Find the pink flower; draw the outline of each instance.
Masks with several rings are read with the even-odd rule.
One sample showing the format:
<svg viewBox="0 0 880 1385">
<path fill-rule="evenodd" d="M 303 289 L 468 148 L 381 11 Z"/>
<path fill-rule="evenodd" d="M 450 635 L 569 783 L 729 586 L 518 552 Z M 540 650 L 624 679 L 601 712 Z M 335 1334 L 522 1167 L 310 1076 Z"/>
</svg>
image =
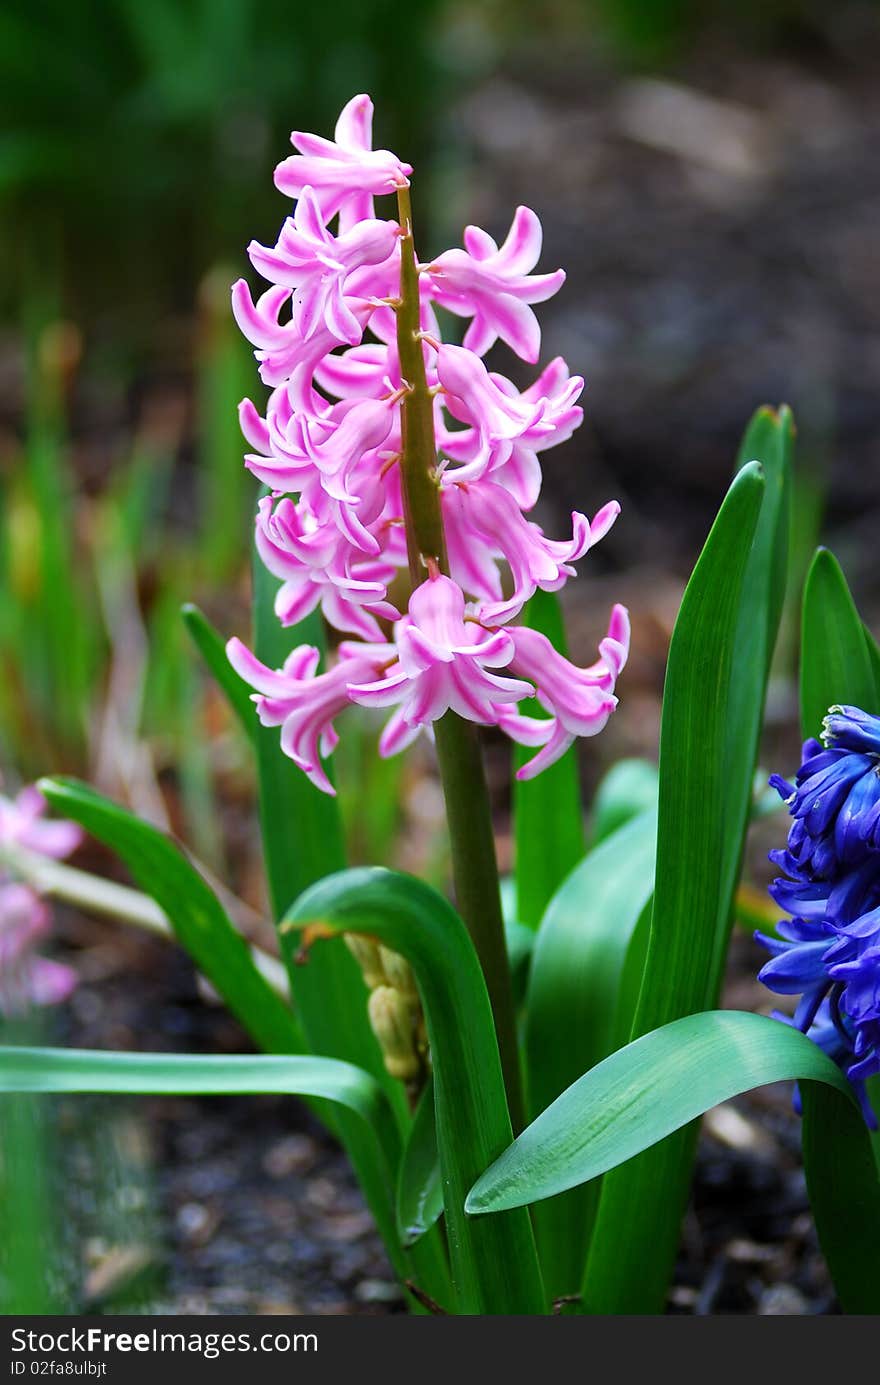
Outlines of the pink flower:
<svg viewBox="0 0 880 1385">
<path fill-rule="evenodd" d="M 320 484 L 331 498 L 355 505 L 360 498 L 349 489 L 353 473 L 366 454 L 380 447 L 388 438 L 397 418 L 394 397 L 340 402 L 332 406 L 325 406 L 322 414 L 316 415 L 296 410 L 291 403 L 289 390 L 279 387 L 270 399 L 266 420 L 261 420 L 249 400 L 243 403 L 240 416 L 246 435 L 267 451 L 268 455 L 248 454 L 244 463 L 260 480 L 276 489 L 299 490 L 317 473 Z"/>
<path fill-rule="evenodd" d="M 463 245 L 417 267 L 421 349 L 433 413 L 434 468 L 444 536 L 429 539 L 437 552 L 416 554 L 405 503 L 412 500 L 403 422 L 404 401 L 418 382 L 403 378 L 397 346 L 402 227 L 374 217 L 373 198 L 407 186 L 411 168 L 388 150 L 372 150 L 372 102 L 359 95 L 341 112 L 333 141 L 295 131 L 295 153 L 276 170 L 277 186 L 300 199 L 272 247 L 251 243 L 250 259 L 271 285 L 255 302 L 243 279 L 232 288 L 233 313 L 255 351 L 262 379 L 272 390 L 263 414 L 247 399 L 240 407 L 241 428 L 250 447 L 244 463 L 273 493 L 259 503 L 255 538 L 260 559 L 280 581 L 275 612 L 285 626 L 318 609 L 334 628 L 359 639 L 343 643 L 329 671 L 319 674 L 317 650 L 300 645 L 280 670 L 267 670 L 236 640 L 228 656 L 254 690 L 263 723 L 281 728 L 282 747 L 324 791 L 332 791 L 320 758 L 336 744 L 335 717 L 351 702 L 394 709 L 379 742 L 382 754 L 393 754 L 449 710 L 482 724 L 496 724 L 539 751 L 525 772 L 534 773 L 560 755 L 575 735 L 595 734 L 615 705 L 614 688 L 628 641 L 619 607 L 595 666 L 577 670 L 531 632 L 505 628 L 538 588 L 555 592 L 575 573 L 575 564 L 610 528 L 620 508 L 612 501 L 591 520 L 573 512 L 570 535 L 554 541 L 526 515 L 540 498 L 541 452 L 568 439 L 583 420 L 579 399 L 584 382 L 557 357 L 523 390 L 480 358 L 499 337 L 529 362 L 537 359 L 541 336 L 533 307 L 560 288 L 563 273 L 534 274 L 543 236 L 537 215 L 520 206 L 501 248 L 480 228 L 467 227 Z M 444 344 L 437 307 L 470 319 L 463 346 Z M 399 576 L 408 583 L 427 569 L 402 617 L 389 599 Z M 534 694 L 552 715 L 543 721 L 519 714 L 515 703 Z M 422 438 L 419 465 L 431 467 L 429 439 Z"/>
<path fill-rule="evenodd" d="M 536 504 L 543 483 L 539 452 L 568 440 L 583 420 L 583 411 L 576 402 L 585 385 L 581 376 L 571 376 L 562 358 L 554 358 L 531 386 L 519 394 L 511 381 L 496 372 L 487 372 L 490 383 L 501 393 L 520 400 L 523 406 L 540 405 L 540 426 L 508 440 L 502 454 L 506 458 L 494 469 L 494 479 L 510 491 L 522 509 L 529 510 Z M 458 431 L 440 430 L 439 443 L 446 456 L 455 461 L 471 464 L 486 454 L 479 426 Z M 451 395 L 448 402 L 456 417 L 464 417 L 469 407 L 464 399 Z M 475 417 L 479 425 L 479 409 Z"/>
<path fill-rule="evenodd" d="M 256 526 L 256 549 L 267 569 L 282 580 L 274 606 L 282 625 L 295 625 L 320 604 L 325 618 L 333 627 L 369 641 L 382 641 L 377 615 L 393 621 L 400 615 L 386 599 L 387 586 L 396 576 L 397 564 L 387 559 L 366 557 L 362 551 L 345 541 L 333 521 L 321 523 L 305 501 L 297 505 L 290 499 L 283 499 L 273 508 L 273 500 L 267 496 L 259 504 Z"/>
<path fill-rule="evenodd" d="M 337 238 L 325 228 L 315 194 L 311 188 L 305 188 L 293 216 L 283 223 L 276 247 L 269 249 L 252 240 L 248 248 L 250 259 L 257 271 L 274 284 L 293 290 L 291 320 L 303 340 L 307 342 L 321 325 L 339 342 L 358 344 L 363 332 L 363 325 L 347 302 L 345 290 L 353 272 L 367 266 L 374 268 L 390 260 L 399 239 L 401 228 L 393 221 L 365 220 Z M 371 288 L 377 295 L 386 292 L 400 274 L 395 263 L 385 267 L 385 279 L 360 279 L 360 295 L 370 297 L 364 291 Z"/>
<path fill-rule="evenodd" d="M 392 646 L 344 644 L 340 647 L 340 660 L 329 672 L 317 674 L 321 654 L 316 647 L 302 645 L 293 650 L 281 670 L 272 670 L 263 665 L 238 639 L 231 639 L 226 646 L 227 657 L 240 676 L 256 690 L 255 701 L 261 723 L 268 727 L 281 727 L 281 748 L 307 775 L 318 788 L 331 795 L 336 793 L 323 767 L 321 757 L 330 755 L 339 740 L 332 722 L 350 703 L 349 682 L 375 678 L 394 657 Z"/>
<path fill-rule="evenodd" d="M 31 887 L 0 874 L 0 1014 L 8 1015 L 22 1013 L 29 1004 L 55 1004 L 67 998 L 76 983 L 76 974 L 69 967 L 37 956 L 36 947 L 49 931 L 50 915 L 47 906 Z M 0 847 L 13 848 L 17 846 L 55 859 L 65 858 L 81 843 L 81 829 L 72 822 L 43 820 L 48 805 L 36 786 L 27 786 L 13 800 L 0 794 Z"/>
<path fill-rule="evenodd" d="M 542 233 L 539 219 L 533 211 L 522 206 L 517 209 L 508 235 L 500 249 L 492 237 L 478 227 L 468 226 L 464 233 L 465 250 L 453 249 L 442 254 L 427 267 L 434 299 L 443 307 L 458 315 L 473 318 L 464 338 L 464 345 L 479 355 L 484 355 L 500 336 L 523 360 L 534 363 L 539 357 L 541 336 L 537 318 L 529 305 L 545 301 L 558 291 L 565 279 L 563 270 L 541 275 L 530 274 L 541 253 Z"/>
<path fill-rule="evenodd" d="M 475 622 L 465 620 L 465 599 L 459 587 L 447 577 L 437 576 L 420 585 L 410 597 L 408 614 L 396 625 L 394 633 L 397 657 L 381 679 L 365 683 L 353 680 L 349 687 L 352 699 L 364 705 L 376 707 L 396 705 L 400 709 L 387 725 L 379 744 L 383 754 L 392 754 L 409 742 L 420 728 L 440 719 L 449 709 L 477 723 L 492 724 L 498 720 L 498 708 L 530 695 L 528 684 L 490 673 L 488 669 L 508 666 L 514 654 L 514 644 L 508 632 L 488 632 Z"/>
<path fill-rule="evenodd" d="M 45 904 L 30 887 L 16 882 L 0 881 L 0 1015 L 9 1016 L 23 1013 L 31 1003 L 42 1005 L 61 1003 L 76 986 L 76 973 L 68 967 L 36 955 L 35 948 L 49 930 L 49 912 Z"/>
<path fill-rule="evenodd" d="M 587 669 L 578 668 L 558 653 L 543 634 L 524 628 L 513 628 L 508 632 L 516 647 L 510 670 L 534 682 L 537 699 L 551 715 L 549 719 L 536 719 L 502 709 L 498 723 L 511 738 L 525 745 L 544 747 L 517 773 L 520 779 L 532 778 L 559 758 L 577 737 L 593 736 L 603 729 L 618 702 L 613 692 L 618 675 L 625 665 L 629 650 L 630 632 L 628 612 L 617 604 L 613 609 L 607 635 L 600 643 L 598 661 Z"/>
<path fill-rule="evenodd" d="M 373 104 L 369 96 L 362 94 L 351 99 L 341 112 L 335 128 L 335 142 L 309 133 L 294 131 L 290 140 L 299 152 L 281 162 L 275 170 L 275 185 L 288 196 L 299 197 L 306 187 L 314 188 L 325 223 L 339 211 L 341 231 L 373 216 L 372 196 L 395 192 L 398 187 L 407 186 L 412 167 L 387 150 L 372 150 L 372 126 Z"/>
<path fill-rule="evenodd" d="M 466 589 L 486 598 L 480 606 L 480 619 L 490 624 L 505 623 L 517 614 L 538 587 L 548 591 L 558 590 L 575 571 L 572 565 L 608 532 L 621 510 L 617 502 L 610 502 L 596 516 L 592 523 L 579 511 L 572 514 L 573 537 L 567 541 L 548 540 L 539 526 L 524 517 L 514 497 L 500 485 L 487 481 L 446 486 L 442 492 L 445 529 L 452 574 Z M 513 578 L 513 593 L 503 600 L 495 557 L 504 558 Z"/>
<path fill-rule="evenodd" d="M 528 391 L 520 393 L 507 378 L 488 371 L 481 360 L 465 348 L 444 344 L 438 352 L 437 371 L 445 407 L 457 419 L 471 426 L 462 434 L 443 432 L 442 448 L 449 457 L 462 463 L 453 474 L 456 480 L 470 480 L 493 474 L 514 493 L 519 503 L 536 501 L 540 485 L 540 468 L 536 453 L 569 438 L 583 415 L 573 404 L 583 386 L 583 380 L 549 369 Z M 547 383 L 554 393 L 539 393 L 537 387 Z"/>
<path fill-rule="evenodd" d="M 48 821 L 43 819 L 47 808 L 46 800 L 35 785 L 22 788 L 14 800 L 0 794 L 0 845 L 18 845 L 45 856 L 61 859 L 71 854 L 82 842 L 82 831 L 76 824 L 66 821 Z"/>
</svg>

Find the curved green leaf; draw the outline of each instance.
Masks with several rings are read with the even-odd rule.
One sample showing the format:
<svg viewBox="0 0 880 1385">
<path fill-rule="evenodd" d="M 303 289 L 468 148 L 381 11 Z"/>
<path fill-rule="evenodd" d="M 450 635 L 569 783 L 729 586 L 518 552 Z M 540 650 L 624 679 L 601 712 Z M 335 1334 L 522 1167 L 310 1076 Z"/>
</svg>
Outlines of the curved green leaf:
<svg viewBox="0 0 880 1385">
<path fill-rule="evenodd" d="M 577 1080 L 529 1126 L 479 1179 L 468 1196 L 465 1208 L 471 1214 L 501 1211 L 523 1206 L 579 1185 L 628 1160 L 717 1105 L 755 1087 L 788 1079 L 824 1081 L 857 1110 L 853 1094 L 836 1064 L 799 1031 L 776 1020 L 746 1012 L 712 1011 L 687 1016 L 646 1034 L 610 1056 Z"/>
<path fill-rule="evenodd" d="M 110 1093 L 198 1095 L 266 1094 L 279 1093 L 326 1100 L 347 1108 L 375 1133 L 383 1132 L 393 1146 L 397 1136 L 387 1100 L 379 1084 L 369 1074 L 349 1063 L 308 1055 L 283 1056 L 271 1055 L 197 1055 L 154 1053 L 123 1053 L 89 1050 L 0 1046 L 0 1092 Z"/>
<path fill-rule="evenodd" d="M 597 789 L 592 806 L 591 845 L 596 846 L 620 827 L 646 809 L 657 807 L 659 776 L 657 766 L 649 761 L 637 758 L 619 760 L 602 779 Z"/>
<path fill-rule="evenodd" d="M 803 1083 L 805 1163 L 820 1241 L 845 1310 L 851 1313 L 875 1313 L 880 1311 L 880 1278 L 877 1274 L 877 1247 L 880 1243 L 880 1189 L 868 1133 L 848 1082 L 833 1061 L 797 1029 L 760 1015 L 718 1010 L 679 1019 L 620 1049 L 568 1088 L 475 1183 L 465 1204 L 470 1215 L 523 1206 L 539 1198 L 548 1198 L 619 1165 L 722 1102 L 765 1083 L 794 1079 Z M 588 1298 L 588 1309 L 600 1313 L 604 1303 Z"/>
<path fill-rule="evenodd" d="M 464 924 L 445 899 L 416 879 L 379 868 L 347 871 L 318 883 L 297 901 L 284 927 L 295 935 L 314 925 L 304 936 L 306 943 L 329 933 L 354 932 L 370 935 L 409 960 L 421 995 L 433 1060 L 437 1134 L 442 1172 L 447 1231 L 459 1314 L 544 1313 L 543 1289 L 528 1213 L 518 1211 L 477 1223 L 464 1216 L 464 1197 L 473 1179 L 509 1143 L 512 1133 L 490 1005 L 480 965 Z M 318 950 L 314 945 L 309 952 L 310 960 Z"/>
<path fill-rule="evenodd" d="M 245 940 L 233 925 L 212 890 L 176 844 L 163 833 L 74 779 L 43 779 L 39 786 L 53 809 L 75 821 L 122 858 L 138 886 L 155 900 L 167 917 L 178 940 L 260 1047 L 270 1053 L 298 1053 L 305 1045 L 293 1012 L 259 972 Z"/>
<path fill-rule="evenodd" d="M 532 780 L 513 780 L 517 917 L 523 925 L 536 929 L 554 892 L 584 854 L 585 845 L 577 750 L 575 744 L 554 764 Z M 525 607 L 522 623 L 546 636 L 560 653 L 567 653 L 564 622 L 558 595 L 538 589 Z M 531 757 L 532 753 L 515 746 L 514 763 L 518 769 Z M 540 717 L 547 714 L 536 702 L 526 703 L 531 714 Z"/>
<path fill-rule="evenodd" d="M 802 734 L 805 738 L 819 735 L 824 717 L 830 706 L 844 702 L 869 710 L 878 710 L 878 690 L 870 651 L 865 636 L 864 628 L 838 561 L 828 549 L 819 547 L 809 570 L 804 590 L 800 689 Z"/>
<path fill-rule="evenodd" d="M 762 467 L 751 462 L 736 475 L 686 589 L 670 646 L 661 727 L 656 886 L 644 974 L 631 1038 L 715 1003 L 732 917 L 732 902 L 750 800 L 751 781 L 771 644 L 768 610 L 777 606 L 769 550 L 779 539 L 780 495 L 788 490 L 778 476 L 766 510 Z M 601 1301 L 601 1312 L 660 1312 L 673 1264 L 689 1184 L 696 1129 L 683 1131 L 604 1180 L 585 1276 L 584 1302 Z M 770 459 L 784 469 L 782 454 Z"/>
<path fill-rule="evenodd" d="M 877 1246 L 880 1242 L 880 1195 L 868 1135 L 849 1086 L 834 1062 L 795 1028 L 751 1013 L 717 1011 L 688 1016 L 647 1034 L 613 1054 L 567 1089 L 476 1182 L 465 1203 L 471 1215 L 521 1207 L 599 1176 L 684 1127 L 708 1109 L 754 1087 L 791 1078 L 804 1082 L 806 1102 L 821 1100 L 826 1118 L 847 1136 L 858 1156 L 841 1165 L 825 1145 L 817 1149 L 813 1177 L 831 1186 L 846 1235 L 845 1240 L 830 1213 L 816 1223 L 829 1263 L 844 1270 L 837 1286 L 847 1312 L 880 1311 L 880 1280 L 876 1273 Z M 822 1083 L 826 1089 L 818 1099 L 809 1088 Z M 620 1238 L 618 1254 L 629 1254 L 626 1238 Z M 588 1311 L 601 1311 L 601 1304 L 588 1298 Z"/>
<path fill-rule="evenodd" d="M 420 1097 L 402 1157 L 398 1176 L 396 1208 L 398 1231 L 403 1246 L 411 1246 L 432 1226 L 436 1223 L 443 1212 L 443 1189 L 435 1122 L 435 1102 L 433 1078 L 429 1078 Z"/>
<path fill-rule="evenodd" d="M 225 641 L 196 604 L 186 603 L 181 608 L 181 617 L 192 640 L 202 657 L 203 661 L 224 694 L 231 708 L 252 744 L 256 745 L 259 725 L 249 687 L 233 668 L 226 654 Z"/>
<path fill-rule="evenodd" d="M 606 1057 L 614 1047 L 623 969 L 634 932 L 653 892 L 657 817 L 653 807 L 616 830 L 586 856 L 553 897 L 536 938 L 528 990 L 525 1037 L 529 1112 L 534 1116 L 550 1104 L 582 1073 Z M 547 1287 L 551 1298 L 578 1291 L 598 1192 L 598 1184 L 536 1208 L 535 1225 Z M 627 1033 L 633 1018 L 631 1009 L 624 1020 Z"/>
</svg>

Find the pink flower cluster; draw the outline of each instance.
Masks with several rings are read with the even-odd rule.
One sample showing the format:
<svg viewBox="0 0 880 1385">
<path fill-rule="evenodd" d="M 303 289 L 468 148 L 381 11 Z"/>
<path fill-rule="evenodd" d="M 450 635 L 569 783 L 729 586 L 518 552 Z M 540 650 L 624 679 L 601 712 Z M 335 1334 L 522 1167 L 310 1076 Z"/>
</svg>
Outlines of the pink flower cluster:
<svg viewBox="0 0 880 1385">
<path fill-rule="evenodd" d="M 317 649 L 300 645 L 278 671 L 263 666 L 237 639 L 227 645 L 230 662 L 253 688 L 262 723 L 281 728 L 281 747 L 321 789 L 333 792 L 322 763 L 337 741 L 333 719 L 351 703 L 392 709 L 381 739 L 380 752 L 393 755 L 450 709 L 477 723 L 498 725 L 513 739 L 537 751 L 520 775 L 531 777 L 559 757 L 575 738 L 601 731 L 616 704 L 614 685 L 628 655 L 628 613 L 616 605 L 596 663 L 580 669 L 563 658 L 541 634 L 510 624 L 538 588 L 555 592 L 575 573 L 574 565 L 612 526 L 620 507 L 611 501 L 592 519 L 575 512 L 570 537 L 553 541 L 527 516 L 541 493 L 540 452 L 569 438 L 583 418 L 577 401 L 584 385 L 558 357 L 524 391 L 481 359 L 500 340 L 529 364 L 539 359 L 540 329 L 533 307 L 559 290 L 564 273 L 535 274 L 543 235 L 536 213 L 520 206 L 502 246 L 477 227 L 466 228 L 463 245 L 419 266 L 420 344 L 432 399 L 437 481 L 447 556 L 446 574 L 425 554 L 424 577 L 401 610 L 394 581 L 409 565 L 401 476 L 401 403 L 411 388 L 399 365 L 395 313 L 401 290 L 401 224 L 375 216 L 374 197 L 407 189 L 412 168 L 388 150 L 372 150 L 372 101 L 361 94 L 343 108 L 332 141 L 294 131 L 296 151 L 275 170 L 278 189 L 298 199 L 274 246 L 249 245 L 250 262 L 271 285 L 254 301 L 244 279 L 232 286 L 233 313 L 255 352 L 263 382 L 272 389 L 263 417 L 249 400 L 241 404 L 241 426 L 251 450 L 245 464 L 272 492 L 258 506 L 255 541 L 263 563 L 281 580 L 276 609 L 283 625 L 293 625 L 316 608 L 345 636 L 330 671 L 320 673 Z M 462 346 L 443 342 L 435 308 L 468 320 Z M 536 696 L 546 716 L 523 715 L 517 703 Z"/>
<path fill-rule="evenodd" d="M 0 870 L 0 1017 L 21 1013 L 31 1004 L 43 1005 L 59 1003 L 69 995 L 76 983 L 76 974 L 68 967 L 37 955 L 36 948 L 50 930 L 50 914 L 45 902 L 29 885 L 15 880 Z M 34 786 L 28 786 L 13 799 L 0 794 L 0 849 L 20 847 L 56 859 L 64 858 L 76 848 L 81 839 L 80 829 L 70 821 L 44 821 L 45 799 Z"/>
</svg>

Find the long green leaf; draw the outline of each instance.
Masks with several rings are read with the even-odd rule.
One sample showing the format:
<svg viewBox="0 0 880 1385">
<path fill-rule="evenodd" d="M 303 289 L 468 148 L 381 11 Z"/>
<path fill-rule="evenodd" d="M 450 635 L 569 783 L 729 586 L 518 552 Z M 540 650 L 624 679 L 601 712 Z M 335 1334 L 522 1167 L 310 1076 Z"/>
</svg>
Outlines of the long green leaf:
<svg viewBox="0 0 880 1385">
<path fill-rule="evenodd" d="M 846 1231 L 853 1267 L 839 1286 L 845 1309 L 854 1312 L 880 1311 L 880 1280 L 876 1273 L 877 1246 L 880 1242 L 880 1195 L 866 1129 L 848 1084 L 838 1068 L 815 1044 L 789 1025 L 749 1013 L 716 1011 L 688 1016 L 645 1035 L 608 1058 L 576 1082 L 521 1135 L 474 1185 L 465 1204 L 471 1214 L 500 1212 L 551 1196 L 610 1170 L 683 1127 L 710 1108 L 754 1087 L 791 1078 L 807 1083 L 807 1101 L 815 1099 L 808 1088 L 823 1083 L 822 1110 L 856 1145 L 859 1158 L 843 1167 L 828 1157 L 828 1144 L 818 1149 L 814 1175 L 832 1186 Z M 818 1223 L 828 1261 L 842 1255 L 843 1247 L 828 1220 Z"/>
<path fill-rule="evenodd" d="M 735 683 L 748 679 L 752 697 L 760 709 L 768 659 L 764 648 L 751 649 L 749 658 L 738 648 L 747 593 L 754 602 L 753 584 L 746 578 L 764 493 L 762 469 L 753 462 L 742 469 L 730 488 L 686 590 L 671 642 L 664 695 L 661 735 L 656 887 L 644 977 L 632 1033 L 633 1038 L 713 1003 L 722 953 L 718 941 L 728 930 L 742 832 L 732 834 L 732 823 L 746 815 L 749 783 L 742 774 L 729 778 L 728 746 L 733 717 L 758 722 Z M 659 1312 L 663 1303 L 687 1193 L 696 1130 L 685 1131 L 605 1179 L 585 1276 L 584 1300 L 603 1312 Z M 746 739 L 740 749 L 742 756 L 754 754 Z"/>
<path fill-rule="evenodd" d="M 585 850 L 583 815 L 576 747 L 572 746 L 555 764 L 532 780 L 514 780 L 513 803 L 515 842 L 517 917 L 521 923 L 536 929 L 554 892 L 581 858 Z M 525 608 L 523 623 L 545 635 L 561 653 L 566 653 L 565 629 L 559 599 L 555 594 L 538 589 Z M 514 763 L 520 768 L 530 756 L 520 748 L 514 751 Z M 545 715 L 538 706 L 535 715 Z"/>
<path fill-rule="evenodd" d="M 757 1086 L 790 1079 L 826 1081 L 853 1106 L 853 1094 L 836 1064 L 795 1028 L 764 1016 L 739 1011 L 708 1011 L 675 1020 L 631 1042 L 579 1078 L 519 1136 L 474 1185 L 465 1205 L 471 1214 L 508 1210 L 550 1197 L 596 1177 L 639 1154 L 715 1106 Z"/>
<path fill-rule="evenodd" d="M 623 968 L 636 926 L 653 893 L 656 838 L 656 809 L 648 809 L 614 832 L 584 858 L 553 897 L 537 935 L 530 974 L 525 1029 L 528 1105 L 532 1118 L 556 1099 L 579 1075 L 606 1057 L 613 1047 Z M 553 1299 L 579 1289 L 599 1190 L 596 1184 L 551 1201 L 536 1209 L 535 1226 L 548 1292 Z M 626 1018 L 627 1031 L 632 1021 L 631 1011 Z"/>
<path fill-rule="evenodd" d="M 224 640 L 197 605 L 187 602 L 181 609 L 182 619 L 191 638 L 251 742 L 256 745 L 259 725 L 249 687 L 233 668 L 226 655 Z"/>
<path fill-rule="evenodd" d="M 512 1134 L 491 1010 L 480 965 L 464 924 L 448 902 L 419 880 L 381 869 L 359 869 L 323 880 L 298 900 L 285 927 L 295 936 L 311 923 L 304 940 L 346 931 L 367 934 L 406 957 L 413 969 L 423 1004 L 433 1059 L 437 1134 L 442 1172 L 446 1223 L 459 1314 L 536 1314 L 546 1310 L 534 1241 L 527 1213 L 519 1211 L 476 1223 L 464 1215 L 464 1197 L 475 1176 L 509 1143 Z M 313 944 L 310 958 L 320 950 Z"/>
<path fill-rule="evenodd" d="M 757 1015 L 718 1011 L 686 1017 L 644 1036 L 616 1053 L 573 1085 L 530 1126 L 474 1187 L 466 1205 L 473 1214 L 518 1206 L 535 1198 L 551 1196 L 580 1179 L 592 1179 L 658 1141 L 713 1106 L 755 1086 L 786 1079 L 801 1080 L 805 1115 L 805 1159 L 820 1241 L 843 1306 L 850 1313 L 876 1313 L 880 1307 L 880 1283 L 876 1271 L 877 1244 L 880 1237 L 880 1190 L 867 1131 L 848 1085 L 835 1064 L 797 1030 Z"/>
<path fill-rule="evenodd" d="M 388 1102 L 378 1083 L 360 1068 L 337 1060 L 307 1055 L 198 1055 L 155 1053 L 123 1053 L 89 1050 L 0 1046 L 0 1092 L 57 1092 L 201 1095 L 264 1094 L 276 1093 L 323 1099 L 347 1107 L 374 1133 L 382 1132 L 394 1145 L 396 1137 Z"/>
<path fill-rule="evenodd" d="M 411 1246 L 439 1219 L 443 1211 L 443 1189 L 436 1130 L 433 1078 L 429 1078 L 421 1095 L 404 1150 L 398 1177 L 396 1210 L 399 1235 L 404 1246 Z"/>
<path fill-rule="evenodd" d="M 245 940 L 233 926 L 212 890 L 174 842 L 157 829 L 73 779 L 45 779 L 40 786 L 50 804 L 113 850 L 125 863 L 139 887 L 154 899 L 170 920 L 175 936 L 261 1048 L 270 1053 L 301 1053 L 304 1040 L 292 1011 L 258 971 Z"/>
<path fill-rule="evenodd" d="M 819 548 L 816 553 L 808 573 L 804 591 L 802 631 L 801 678 L 801 717 L 803 738 L 819 735 L 824 717 L 831 705 L 848 703 L 869 711 L 880 710 L 874 669 L 863 626 L 838 561 L 827 548 Z"/>
</svg>

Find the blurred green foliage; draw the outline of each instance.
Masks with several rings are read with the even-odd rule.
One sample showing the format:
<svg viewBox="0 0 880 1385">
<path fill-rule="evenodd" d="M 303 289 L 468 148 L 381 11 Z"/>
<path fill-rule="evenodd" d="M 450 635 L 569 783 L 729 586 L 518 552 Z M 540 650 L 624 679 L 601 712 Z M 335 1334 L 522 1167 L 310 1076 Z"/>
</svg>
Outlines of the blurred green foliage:
<svg viewBox="0 0 880 1385">
<path fill-rule="evenodd" d="M 308 0 L 292 5 L 285 0 L 61 0 L 5 0 L 0 13 L 0 196 L 6 209 L 1 243 L 5 265 L 15 264 L 27 281 L 54 266 L 64 281 L 65 301 L 79 322 L 96 303 L 137 303 L 155 312 L 156 296 L 191 291 L 208 266 L 279 223 L 281 206 L 270 177 L 292 127 L 326 129 L 349 96 L 366 88 L 381 105 L 381 143 L 398 141 L 410 156 L 421 148 L 434 85 L 431 31 L 437 0 L 340 0 L 331 8 Z M 6 276 L 6 294 L 15 293 L 20 277 Z"/>
</svg>

